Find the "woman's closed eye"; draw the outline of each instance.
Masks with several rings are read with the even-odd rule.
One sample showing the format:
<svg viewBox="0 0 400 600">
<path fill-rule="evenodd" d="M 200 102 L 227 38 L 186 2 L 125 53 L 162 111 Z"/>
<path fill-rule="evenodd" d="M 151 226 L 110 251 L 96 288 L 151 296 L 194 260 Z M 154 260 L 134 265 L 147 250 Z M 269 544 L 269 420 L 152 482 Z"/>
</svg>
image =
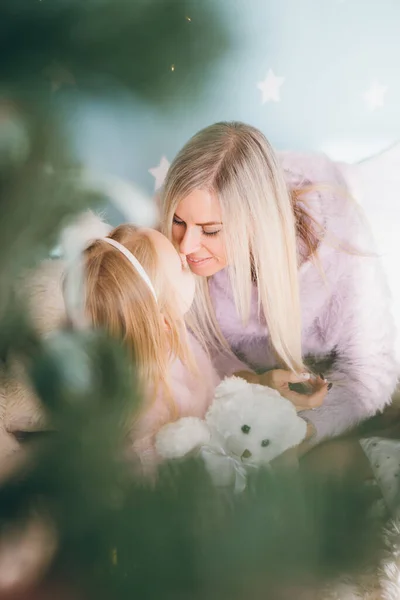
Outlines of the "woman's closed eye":
<svg viewBox="0 0 400 600">
<path fill-rule="evenodd" d="M 207 236 L 214 236 L 221 232 L 221 228 L 208 230 L 202 228 L 202 234 L 206 235 Z M 179 226 L 186 226 L 186 223 L 175 216 L 174 216 L 173 220 L 173 224 Z"/>
<path fill-rule="evenodd" d="M 220 233 L 221 229 L 216 230 L 212 231 L 207 231 L 203 229 L 202 232 L 204 235 L 209 236 L 214 236 Z"/>
</svg>

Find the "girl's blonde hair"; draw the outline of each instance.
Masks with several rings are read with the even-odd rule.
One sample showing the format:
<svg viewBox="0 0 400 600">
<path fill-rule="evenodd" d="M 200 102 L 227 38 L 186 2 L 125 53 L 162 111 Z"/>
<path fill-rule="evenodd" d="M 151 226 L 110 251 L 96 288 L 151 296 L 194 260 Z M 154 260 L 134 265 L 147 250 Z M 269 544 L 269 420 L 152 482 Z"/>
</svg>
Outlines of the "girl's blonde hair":
<svg viewBox="0 0 400 600">
<path fill-rule="evenodd" d="M 296 203 L 296 197 L 289 192 L 282 169 L 272 148 L 262 133 L 251 126 L 235 122 L 229 123 L 221 122 L 205 128 L 190 139 L 177 156 L 168 171 L 161 200 L 164 233 L 171 239 L 173 216 L 181 200 L 196 189 L 208 190 L 217 196 L 222 211 L 223 231 L 235 304 L 244 324 L 250 316 L 252 281 L 257 284 L 259 301 L 258 308 L 268 327 L 271 345 L 281 365 L 294 371 L 303 369 L 301 342 L 301 318 L 298 273 L 298 259 L 296 234 L 300 236 L 309 254 L 315 253 L 318 242 L 311 229 L 306 215 Z M 199 278 L 194 308 L 201 329 L 209 341 L 228 347 L 219 329 L 209 295 L 207 278 Z"/>
<path fill-rule="evenodd" d="M 176 411 L 169 384 L 170 359 L 177 358 L 192 367 L 192 360 L 187 341 L 186 329 L 183 317 L 175 309 L 176 303 L 171 285 L 159 267 L 157 253 L 150 237 L 146 231 L 129 224 L 124 224 L 113 230 L 108 236 L 122 244 L 137 258 L 147 273 L 156 291 L 157 301 L 148 286 L 129 261 L 120 251 L 101 239 L 95 241 L 84 251 L 85 283 L 85 310 L 93 326 L 104 328 L 112 336 L 122 340 L 127 347 L 135 363 L 139 384 L 145 392 L 154 398 L 160 388 L 169 402 L 173 418 Z"/>
</svg>

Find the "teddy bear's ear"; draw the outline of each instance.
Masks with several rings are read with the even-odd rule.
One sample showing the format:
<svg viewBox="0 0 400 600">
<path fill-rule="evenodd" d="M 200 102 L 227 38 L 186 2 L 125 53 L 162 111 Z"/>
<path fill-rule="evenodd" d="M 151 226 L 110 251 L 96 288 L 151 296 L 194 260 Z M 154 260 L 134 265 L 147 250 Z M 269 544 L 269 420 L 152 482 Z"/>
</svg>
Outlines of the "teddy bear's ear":
<svg viewBox="0 0 400 600">
<path fill-rule="evenodd" d="M 227 396 L 232 396 L 232 395 L 247 389 L 252 385 L 243 379 L 239 377 L 232 376 L 224 379 L 217 387 L 215 391 L 214 398 L 223 398 Z"/>
</svg>

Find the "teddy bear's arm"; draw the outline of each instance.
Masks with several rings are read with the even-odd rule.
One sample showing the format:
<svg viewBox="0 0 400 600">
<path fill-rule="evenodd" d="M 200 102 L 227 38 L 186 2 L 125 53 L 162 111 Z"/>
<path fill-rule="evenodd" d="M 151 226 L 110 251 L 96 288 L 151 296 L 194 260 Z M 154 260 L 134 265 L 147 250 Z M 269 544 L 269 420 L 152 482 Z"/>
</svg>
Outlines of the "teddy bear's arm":
<svg viewBox="0 0 400 600">
<path fill-rule="evenodd" d="M 193 417 L 183 417 L 175 422 L 164 425 L 157 434 L 155 440 L 155 445 L 157 453 L 162 457 L 166 459 L 173 459 L 183 457 L 192 451 L 208 443 L 210 439 L 210 432 L 208 427 L 205 422 L 200 419 Z"/>
</svg>

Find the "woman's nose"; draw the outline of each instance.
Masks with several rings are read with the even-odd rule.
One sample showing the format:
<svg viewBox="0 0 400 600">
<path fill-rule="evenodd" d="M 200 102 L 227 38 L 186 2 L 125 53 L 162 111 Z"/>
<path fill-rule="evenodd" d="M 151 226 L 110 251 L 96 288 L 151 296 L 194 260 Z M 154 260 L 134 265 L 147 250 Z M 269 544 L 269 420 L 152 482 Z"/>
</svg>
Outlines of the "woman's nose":
<svg viewBox="0 0 400 600">
<path fill-rule="evenodd" d="M 179 246 L 179 252 L 186 256 L 191 254 L 199 249 L 200 245 L 200 234 L 194 229 L 187 228 Z"/>
</svg>

